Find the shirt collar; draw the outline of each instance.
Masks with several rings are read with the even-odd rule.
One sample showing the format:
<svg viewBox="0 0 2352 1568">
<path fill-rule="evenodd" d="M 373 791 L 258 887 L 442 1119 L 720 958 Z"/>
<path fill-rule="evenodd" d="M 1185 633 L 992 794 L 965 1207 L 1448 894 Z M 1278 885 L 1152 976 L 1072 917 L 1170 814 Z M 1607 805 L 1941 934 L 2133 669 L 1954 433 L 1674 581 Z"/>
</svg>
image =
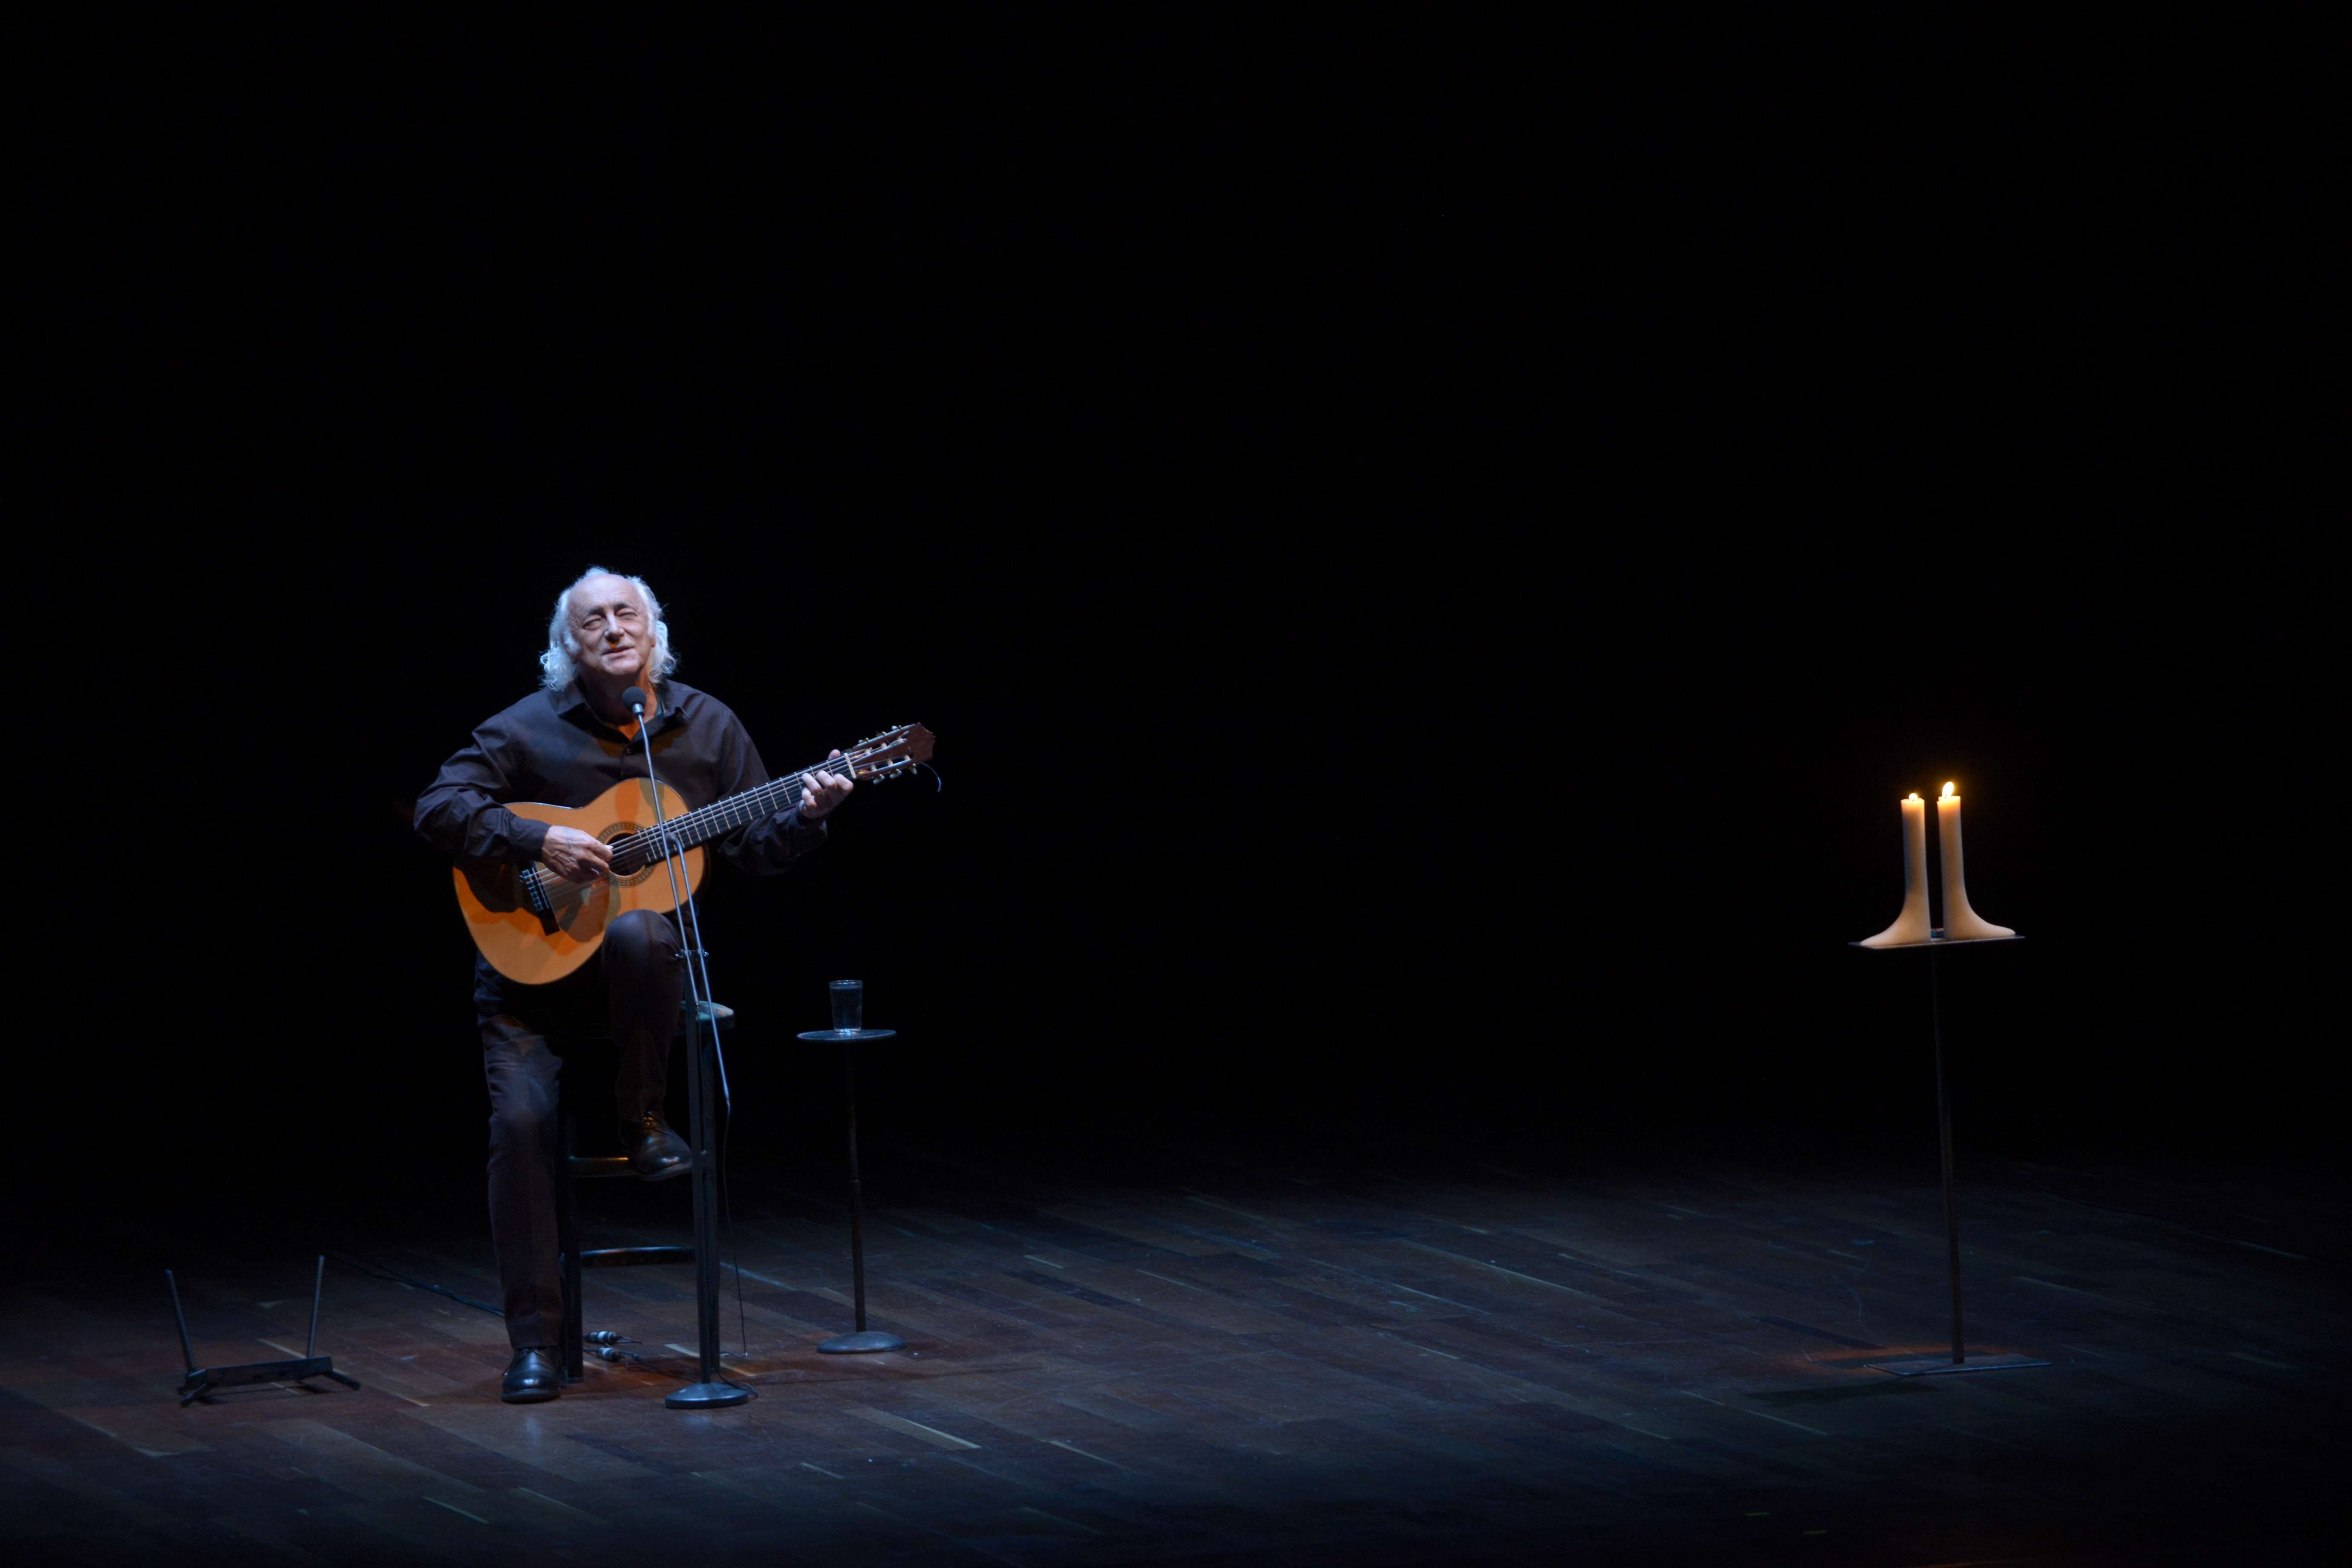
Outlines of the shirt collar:
<svg viewBox="0 0 2352 1568">
<path fill-rule="evenodd" d="M 601 718 L 588 702 L 577 679 L 550 695 L 557 714 L 581 723 L 617 733 L 618 730 Z M 674 683 L 664 681 L 656 685 L 656 710 L 651 726 L 655 733 L 663 732 L 683 720 L 679 708 L 683 694 Z"/>
</svg>

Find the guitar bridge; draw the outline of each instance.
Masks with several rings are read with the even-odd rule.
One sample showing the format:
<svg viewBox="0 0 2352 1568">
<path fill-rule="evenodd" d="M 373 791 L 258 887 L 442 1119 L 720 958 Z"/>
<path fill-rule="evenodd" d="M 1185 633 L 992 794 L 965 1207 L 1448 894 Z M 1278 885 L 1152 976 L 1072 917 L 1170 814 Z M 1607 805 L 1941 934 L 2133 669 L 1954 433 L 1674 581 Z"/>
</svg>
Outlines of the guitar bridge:
<svg viewBox="0 0 2352 1568">
<path fill-rule="evenodd" d="M 520 869 L 519 879 L 526 907 L 540 919 L 551 935 L 556 928 L 553 908 L 540 869 L 535 866 L 526 866 Z"/>
</svg>

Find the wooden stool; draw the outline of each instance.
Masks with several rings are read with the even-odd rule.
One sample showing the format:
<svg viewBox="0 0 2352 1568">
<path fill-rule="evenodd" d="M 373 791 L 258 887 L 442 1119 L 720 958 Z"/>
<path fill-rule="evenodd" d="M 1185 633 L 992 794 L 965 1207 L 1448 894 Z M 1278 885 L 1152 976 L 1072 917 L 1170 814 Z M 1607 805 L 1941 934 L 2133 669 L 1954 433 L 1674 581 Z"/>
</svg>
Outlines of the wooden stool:
<svg viewBox="0 0 2352 1568">
<path fill-rule="evenodd" d="M 573 1383 L 584 1378 L 584 1329 L 582 1298 L 583 1270 L 590 1268 L 694 1263 L 697 1256 L 692 1246 L 658 1246 L 584 1249 L 579 1246 L 574 1184 L 580 1180 L 633 1177 L 633 1172 L 626 1155 L 595 1156 L 576 1153 L 576 1116 L 567 1087 L 560 1113 L 560 1165 L 556 1181 L 558 1237 L 562 1258 L 564 1307 L 561 1352 L 565 1382 Z M 722 1005 L 707 1002 L 700 1012 L 706 1027 L 722 1034 L 732 1027 L 734 1010 Z"/>
</svg>

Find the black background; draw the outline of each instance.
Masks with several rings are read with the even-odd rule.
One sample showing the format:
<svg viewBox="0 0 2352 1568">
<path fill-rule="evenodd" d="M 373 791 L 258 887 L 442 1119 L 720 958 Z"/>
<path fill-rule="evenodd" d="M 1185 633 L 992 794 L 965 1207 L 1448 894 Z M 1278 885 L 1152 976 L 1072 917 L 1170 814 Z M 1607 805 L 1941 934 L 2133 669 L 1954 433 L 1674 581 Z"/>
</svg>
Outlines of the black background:
<svg viewBox="0 0 2352 1568">
<path fill-rule="evenodd" d="M 2216 49 L 1977 37 L 1499 34 L 1468 24 L 1336 40 L 1167 22 L 1110 30 L 619 31 L 525 37 L 413 28 L 86 40 L 39 141 L 37 437 L 62 474 L 23 583 L 46 904 L 28 921 L 26 1137 L 59 1193 L 255 1205 L 276 1189 L 477 1183 L 485 1102 L 448 873 L 405 826 L 412 799 L 475 721 L 529 690 L 552 595 L 591 563 L 646 575 L 664 599 L 687 679 L 735 706 L 778 772 L 898 721 L 931 726 L 943 778 L 859 792 L 824 852 L 781 881 L 709 883 L 712 974 L 744 1020 L 731 1058 L 746 1159 L 832 1137 L 832 1078 L 790 1036 L 824 1023 L 823 982 L 855 973 L 903 1046 L 875 1071 L 882 1133 L 994 1140 L 1497 1137 L 1571 1150 L 1626 1140 L 1933 1154 L 1923 957 L 1855 952 L 1900 900 L 1896 797 L 1960 783 L 1976 907 L 2030 938 L 1946 962 L 1958 1114 L 1975 1147 L 2324 1158 L 2333 1140 L 2331 656 L 2315 564 L 2326 406 L 2315 187 L 2315 100 Z"/>
</svg>

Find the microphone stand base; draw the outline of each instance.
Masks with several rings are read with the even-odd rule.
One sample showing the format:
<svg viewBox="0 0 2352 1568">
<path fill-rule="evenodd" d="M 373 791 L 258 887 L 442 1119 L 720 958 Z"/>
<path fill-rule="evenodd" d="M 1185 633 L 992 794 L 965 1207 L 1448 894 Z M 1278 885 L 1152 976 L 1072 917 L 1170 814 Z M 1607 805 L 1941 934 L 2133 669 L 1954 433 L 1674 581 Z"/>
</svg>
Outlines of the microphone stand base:
<svg viewBox="0 0 2352 1568">
<path fill-rule="evenodd" d="M 896 1351 L 905 1348 L 906 1342 L 898 1336 L 879 1331 L 868 1331 L 842 1334 L 821 1342 L 816 1348 L 823 1353 L 856 1353 Z"/>
<path fill-rule="evenodd" d="M 1971 1354 L 1956 1363 L 1949 1355 L 1932 1355 L 1868 1363 L 1866 1368 L 1905 1377 L 2051 1366 L 2049 1362 L 2022 1354 Z"/>
<path fill-rule="evenodd" d="M 667 1407 L 684 1409 L 726 1407 L 746 1403 L 751 1396 L 749 1389 L 717 1382 L 705 1382 L 689 1385 L 673 1392 L 665 1397 L 664 1403 Z"/>
</svg>

